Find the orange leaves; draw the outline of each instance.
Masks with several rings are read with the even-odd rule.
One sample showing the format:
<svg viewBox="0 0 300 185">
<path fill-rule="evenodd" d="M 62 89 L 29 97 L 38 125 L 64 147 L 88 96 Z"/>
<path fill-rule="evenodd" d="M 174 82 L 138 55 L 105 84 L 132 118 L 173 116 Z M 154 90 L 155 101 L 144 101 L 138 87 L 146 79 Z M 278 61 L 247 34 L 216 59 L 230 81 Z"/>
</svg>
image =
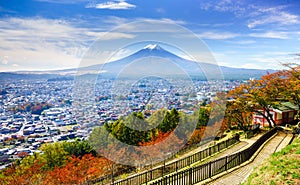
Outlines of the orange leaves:
<svg viewBox="0 0 300 185">
<path fill-rule="evenodd" d="M 44 171 L 42 167 L 43 165 L 44 164 L 37 160 L 32 164 L 29 166 L 25 166 L 19 165 L 21 166 L 16 166 L 14 165 L 4 170 L 3 171 L 2 173 L 4 177 L 5 178 L 1 177 L 0 179 L 2 184 L 18 185 L 37 184 L 39 184 L 40 183 L 44 173 L 43 174 Z"/>
<path fill-rule="evenodd" d="M 208 138 L 217 136 L 217 134 L 222 133 L 228 128 L 227 123 L 226 117 L 225 119 L 222 119 L 216 122 L 212 125 L 208 126 L 203 126 L 199 129 L 196 129 L 193 133 L 191 137 L 188 142 L 189 146 L 191 144 L 195 144 L 200 142 L 200 141 Z"/>
<path fill-rule="evenodd" d="M 276 108 L 280 102 L 285 101 L 289 101 L 296 104 L 300 107 L 300 66 L 292 64 L 284 64 L 285 67 L 288 67 L 288 70 L 284 70 L 262 76 L 260 80 L 250 80 L 247 84 L 243 84 L 231 91 L 227 96 L 235 100 L 229 104 L 227 112 L 229 116 L 233 116 L 235 122 L 239 122 L 240 124 L 248 122 L 249 119 L 243 119 L 249 115 L 242 115 L 246 112 L 255 112 L 262 115 L 269 123 L 270 125 L 274 125 L 274 120 L 270 112 L 272 108 Z"/>
<path fill-rule="evenodd" d="M 172 132 L 166 132 L 166 133 L 159 131 L 158 135 L 150 141 L 148 142 L 141 142 L 140 141 L 139 146 L 148 146 L 156 144 L 161 142 L 167 138 L 171 133 Z"/>
<path fill-rule="evenodd" d="M 79 184 L 85 182 L 86 180 L 101 176 L 105 174 L 106 172 L 106 163 L 104 158 L 100 157 L 94 157 L 90 154 L 86 154 L 88 155 L 84 155 L 81 159 L 79 157 L 75 157 L 69 158 L 69 159 L 68 163 L 64 166 L 59 168 L 55 168 L 54 170 L 49 172 L 46 176 L 45 179 L 42 184 Z"/>
<path fill-rule="evenodd" d="M 199 143 L 202 139 L 203 133 L 204 135 L 205 127 L 201 127 L 200 129 L 196 129 L 193 133 L 189 141 L 188 142 L 189 145 Z"/>
<path fill-rule="evenodd" d="M 90 154 L 86 154 L 82 158 L 76 157 L 69 157 L 68 161 L 65 165 L 61 167 L 57 167 L 52 170 L 45 170 L 42 165 L 45 165 L 37 160 L 32 164 L 28 166 L 21 165 L 17 166 L 13 166 L 3 171 L 0 180 L 1 184 L 20 185 L 26 185 L 35 184 L 46 185 L 69 184 L 79 184 L 84 182 L 89 179 L 91 179 L 102 176 L 106 174 L 108 169 L 106 159 L 102 157 L 94 157 Z"/>
</svg>

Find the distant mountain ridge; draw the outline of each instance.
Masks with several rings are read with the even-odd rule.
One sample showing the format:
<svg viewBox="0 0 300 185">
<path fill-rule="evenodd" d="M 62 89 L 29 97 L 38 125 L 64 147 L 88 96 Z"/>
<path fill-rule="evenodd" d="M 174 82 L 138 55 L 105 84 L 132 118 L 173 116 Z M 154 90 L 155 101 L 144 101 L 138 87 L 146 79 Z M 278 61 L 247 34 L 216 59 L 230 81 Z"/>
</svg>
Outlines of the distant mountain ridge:
<svg viewBox="0 0 300 185">
<path fill-rule="evenodd" d="M 205 80 L 206 76 L 214 77 L 216 70 L 222 71 L 224 79 L 241 79 L 258 78 L 268 72 L 272 74 L 276 70 L 262 70 L 256 69 L 234 68 L 216 65 L 202 62 L 203 63 L 188 60 L 180 57 L 166 50 L 157 44 L 151 44 L 138 51 L 128 56 L 118 60 L 103 64 L 98 64 L 85 67 L 69 69 L 38 72 L 37 71 L 27 72 L 4 72 L 0 73 L 0 80 L 11 79 L 48 79 L 71 78 L 75 76 L 78 72 L 82 75 L 98 74 L 101 70 L 101 78 L 110 77 L 114 77 L 123 72 L 125 76 L 135 75 L 139 70 L 140 73 L 151 74 L 151 70 L 156 73 L 160 71 L 162 73 L 185 73 L 193 77 Z"/>
</svg>

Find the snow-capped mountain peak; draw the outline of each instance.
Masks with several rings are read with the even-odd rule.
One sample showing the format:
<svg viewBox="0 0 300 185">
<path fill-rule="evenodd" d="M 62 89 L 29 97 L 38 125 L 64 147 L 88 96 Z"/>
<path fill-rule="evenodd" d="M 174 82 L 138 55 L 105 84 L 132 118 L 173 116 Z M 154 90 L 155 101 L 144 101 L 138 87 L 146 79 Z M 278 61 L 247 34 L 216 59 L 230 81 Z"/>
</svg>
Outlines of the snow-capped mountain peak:
<svg viewBox="0 0 300 185">
<path fill-rule="evenodd" d="M 157 49 L 161 49 L 161 47 L 157 44 L 150 44 L 146 46 L 142 49 L 148 49 L 152 50 Z"/>
</svg>

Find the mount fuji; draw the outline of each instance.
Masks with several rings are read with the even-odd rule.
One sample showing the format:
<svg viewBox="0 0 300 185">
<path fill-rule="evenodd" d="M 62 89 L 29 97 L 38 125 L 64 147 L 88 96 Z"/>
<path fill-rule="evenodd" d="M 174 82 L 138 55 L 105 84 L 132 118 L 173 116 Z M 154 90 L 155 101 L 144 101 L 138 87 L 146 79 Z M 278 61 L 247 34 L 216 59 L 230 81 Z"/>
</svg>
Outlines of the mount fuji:
<svg viewBox="0 0 300 185">
<path fill-rule="evenodd" d="M 197 72 L 195 70 L 196 66 L 196 62 L 186 60 L 164 49 L 159 45 L 155 44 L 151 44 L 138 51 L 128 56 L 121 59 L 103 64 L 99 64 L 81 68 L 77 70 L 81 72 L 86 71 L 94 71 L 92 70 L 102 71 L 101 76 L 114 76 L 119 74 L 126 70 L 126 76 L 136 75 L 138 69 L 139 73 L 152 71 L 154 73 L 159 71 L 163 73 L 169 73 L 169 74 L 178 72 L 178 69 L 175 69 L 176 67 L 183 71 L 187 72 L 188 74 Z"/>
<path fill-rule="evenodd" d="M 148 74 L 152 72 L 156 73 L 158 70 L 164 73 L 177 75 L 177 73 L 184 73 L 197 78 L 205 79 L 207 75 L 213 78 L 217 73 L 216 69 L 221 72 L 225 79 L 241 79 L 258 78 L 268 72 L 275 72 L 275 70 L 261 70 L 255 69 L 235 68 L 220 66 L 213 64 L 202 62 L 197 62 L 185 59 L 174 54 L 166 50 L 158 44 L 151 44 L 146 46 L 142 49 L 128 56 L 121 59 L 104 64 L 93 65 L 91 66 L 80 68 L 77 70 L 82 72 L 86 71 L 90 71 L 97 70 L 97 72 L 101 69 L 102 73 L 101 74 L 102 77 L 109 76 L 115 76 L 125 70 L 126 70 L 126 76 L 137 75 L 136 70 L 139 70 L 139 74 L 144 72 Z"/>
<path fill-rule="evenodd" d="M 216 69 L 222 73 L 225 79 L 241 79 L 258 78 L 268 72 L 272 74 L 276 70 L 262 70 L 256 69 L 234 68 L 216 65 L 203 62 L 197 62 L 185 59 L 174 54 L 166 50 L 158 44 L 151 44 L 128 56 L 121 59 L 103 64 L 92 65 L 85 67 L 61 70 L 49 71 L 41 71 L 5 73 L 0 73 L 0 79 L 11 78 L 19 79 L 30 78 L 30 79 L 64 78 L 68 77 L 72 78 L 76 75 L 96 75 L 100 74 L 102 78 L 109 77 L 114 77 L 121 74 L 125 77 L 128 77 L 143 73 L 148 74 L 157 73 L 175 75 L 184 73 L 197 78 L 204 79 L 208 75 L 213 78 L 214 74 L 216 73 Z"/>
</svg>

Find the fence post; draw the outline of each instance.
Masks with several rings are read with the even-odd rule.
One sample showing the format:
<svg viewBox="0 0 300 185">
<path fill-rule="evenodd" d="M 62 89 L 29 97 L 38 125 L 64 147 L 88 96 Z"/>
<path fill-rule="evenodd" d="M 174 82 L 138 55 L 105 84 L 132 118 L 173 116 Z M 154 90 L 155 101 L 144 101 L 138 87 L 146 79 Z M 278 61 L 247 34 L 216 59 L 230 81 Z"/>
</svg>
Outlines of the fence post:
<svg viewBox="0 0 300 185">
<path fill-rule="evenodd" d="M 165 160 L 164 158 L 163 164 L 162 173 L 162 178 L 164 176 L 165 170 Z"/>
<path fill-rule="evenodd" d="M 211 178 L 212 173 L 211 172 L 212 168 L 212 164 L 210 160 L 209 165 L 209 178 Z"/>
<path fill-rule="evenodd" d="M 225 171 L 227 171 L 228 167 L 228 156 L 226 154 L 225 162 L 226 160 L 225 165 Z"/>
<path fill-rule="evenodd" d="M 111 173 L 112 177 L 111 175 L 112 179 L 111 178 L 112 181 L 112 185 L 114 185 L 114 164 L 112 164 L 112 172 Z"/>
<path fill-rule="evenodd" d="M 190 168 L 189 171 L 189 184 L 192 185 L 193 184 L 192 177 L 192 168 Z"/>
<path fill-rule="evenodd" d="M 146 172 L 146 177 L 145 182 L 146 180 L 146 185 L 148 184 L 148 172 Z"/>
</svg>

